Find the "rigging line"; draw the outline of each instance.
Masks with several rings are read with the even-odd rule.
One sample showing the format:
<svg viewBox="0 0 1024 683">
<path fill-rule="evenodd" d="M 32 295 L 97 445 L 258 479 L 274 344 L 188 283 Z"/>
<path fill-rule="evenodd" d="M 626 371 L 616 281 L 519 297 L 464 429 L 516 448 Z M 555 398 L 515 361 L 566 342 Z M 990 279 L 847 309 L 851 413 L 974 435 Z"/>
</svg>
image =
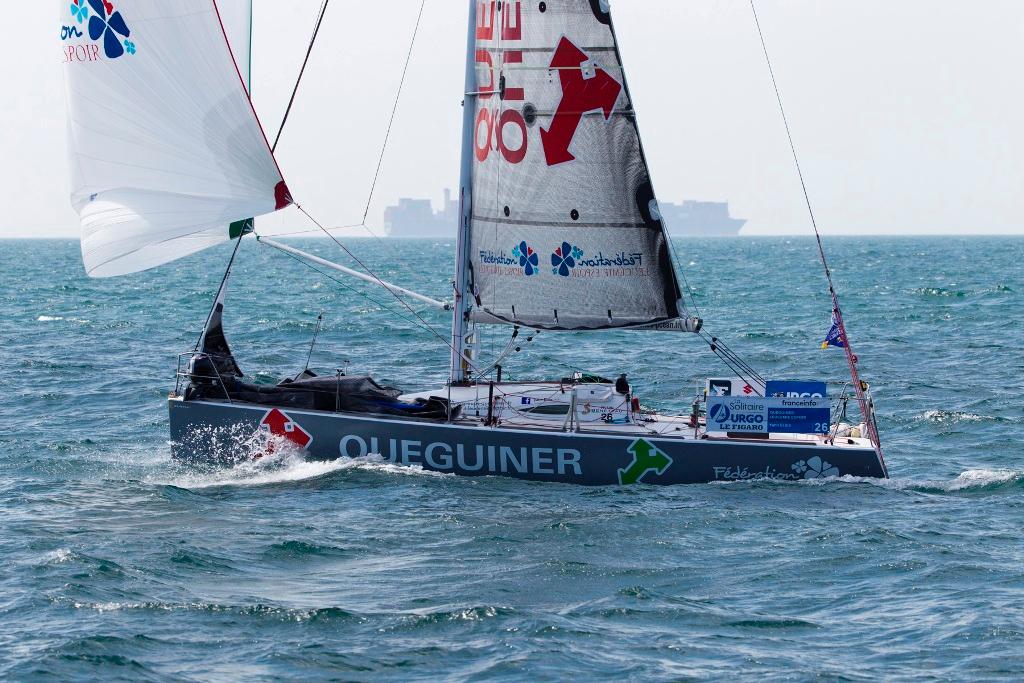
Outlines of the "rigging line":
<svg viewBox="0 0 1024 683">
<path fill-rule="evenodd" d="M 724 354 L 715 352 L 715 354 L 735 375 L 738 378 L 749 385 L 756 384 L 752 380 L 752 378 L 748 378 L 745 374 L 743 368 L 737 366 L 730 357 Z"/>
<path fill-rule="evenodd" d="M 778 85 L 758 16 L 754 0 L 750 0 L 750 4 L 773 86 L 779 106 L 790 147 L 810 218 L 817 240 L 820 255 L 830 286 L 832 285 L 831 275 L 829 270 L 815 216 L 795 145 L 787 115 L 784 107 L 780 89 Z"/>
<path fill-rule="evenodd" d="M 762 376 L 740 357 L 725 346 L 719 339 L 711 337 L 703 333 L 698 334 L 709 346 L 714 354 L 734 372 L 738 378 L 750 384 L 767 384 Z"/>
<path fill-rule="evenodd" d="M 440 334 L 415 311 L 409 303 L 393 290 L 361 260 L 300 205 L 296 203 L 296 208 L 308 218 L 312 223 L 316 225 L 339 247 L 351 258 L 371 277 L 387 291 L 419 321 L 425 329 L 429 331 L 449 348 L 455 350 L 451 340 Z M 479 370 L 471 360 L 466 359 L 474 369 Z"/>
<path fill-rule="evenodd" d="M 765 384 L 765 379 L 751 364 L 746 361 L 737 353 L 731 349 L 725 341 L 717 337 L 712 336 L 710 342 L 716 346 L 721 351 L 729 356 L 739 365 L 752 375 L 756 379 Z"/>
<path fill-rule="evenodd" d="M 761 384 L 767 385 L 767 381 L 756 369 L 730 348 L 721 340 L 716 338 L 712 341 L 717 347 L 750 375 L 756 381 Z"/>
<path fill-rule="evenodd" d="M 423 327 L 418 322 L 395 311 L 371 296 L 355 288 L 326 272 L 288 252 L 281 252 L 295 260 L 304 266 L 318 273 L 324 277 L 334 282 L 343 288 L 368 300 L 378 306 L 383 310 L 416 327 Z"/>
<path fill-rule="evenodd" d="M 513 331 L 511 337 L 500 354 L 485 369 L 481 370 L 479 374 L 472 379 L 478 381 L 485 376 L 495 370 L 500 363 L 512 353 L 515 342 L 520 333 L 520 329 L 517 325 Z M 495 335 L 491 335 L 491 353 L 493 354 Z"/>
<path fill-rule="evenodd" d="M 300 84 L 307 66 L 330 0 L 323 0 L 317 21 L 311 38 L 301 67 L 297 79 L 273 144 L 271 147 L 271 153 L 275 152 L 295 101 Z"/>
<path fill-rule="evenodd" d="M 322 308 L 318 316 L 316 325 L 305 365 L 304 370 L 308 370 L 312 354 L 315 348 L 316 342 L 319 335 L 323 320 L 323 310 Z"/>
<path fill-rule="evenodd" d="M 882 458 L 882 449 L 875 418 L 867 392 L 865 383 L 861 381 L 857 367 L 858 361 L 847 333 L 837 294 L 806 185 L 780 91 L 771 62 L 765 39 L 759 20 L 754 0 L 750 0 L 750 4 L 781 113 L 790 146 L 817 242 L 819 254 L 828 282 L 835 318 L 844 341 L 844 349 L 850 373 L 853 380 L 858 401 L 864 421 L 867 426 L 869 438 L 880 458 Z"/>
<path fill-rule="evenodd" d="M 699 318 L 703 318 L 703 317 L 697 304 L 693 288 L 690 286 L 684 270 L 681 264 L 677 264 L 679 265 L 678 269 L 679 273 L 683 280 L 684 285 L 692 303 L 695 315 Z M 672 239 L 669 236 L 668 239 Z"/>
<path fill-rule="evenodd" d="M 702 330 L 698 332 L 698 336 L 705 341 L 717 356 L 720 352 L 726 355 L 752 376 L 757 379 L 763 381 L 763 377 L 747 362 L 735 352 L 720 338 L 711 334 L 706 331 Z"/>
<path fill-rule="evenodd" d="M 310 229 L 297 230 L 282 232 L 276 232 L 269 234 L 264 234 L 260 236 L 270 238 L 285 237 L 315 233 L 319 234 L 321 232 L 321 228 L 308 228 Z M 361 224 L 353 224 L 351 225 L 338 226 L 328 229 L 334 231 L 366 227 Z"/>
<path fill-rule="evenodd" d="M 741 380 L 745 382 L 749 385 L 753 384 L 743 373 L 742 369 L 736 367 L 730 359 L 725 355 L 716 353 L 715 355 Z"/>
<path fill-rule="evenodd" d="M 379 242 L 384 243 L 384 240 L 381 235 L 377 234 L 371 227 L 366 224 L 365 220 L 359 224 L 350 227 L 360 228 L 366 231 L 372 237 Z"/>
<path fill-rule="evenodd" d="M 422 0 L 402 72 L 398 88 L 377 165 L 364 212 L 363 225 L 369 231 L 374 234 L 365 224 L 375 192 L 383 161 L 385 156 L 404 85 L 405 80 L 427 0 Z"/>
</svg>

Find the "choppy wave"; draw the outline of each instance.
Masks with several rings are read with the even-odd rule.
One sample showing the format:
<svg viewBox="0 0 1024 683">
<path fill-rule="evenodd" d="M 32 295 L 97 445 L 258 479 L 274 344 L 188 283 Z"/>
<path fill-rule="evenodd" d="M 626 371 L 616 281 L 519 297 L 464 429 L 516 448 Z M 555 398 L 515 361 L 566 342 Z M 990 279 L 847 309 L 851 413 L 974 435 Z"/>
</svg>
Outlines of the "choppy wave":
<svg viewBox="0 0 1024 683">
<path fill-rule="evenodd" d="M 48 315 L 39 315 L 36 319 L 37 322 L 59 322 L 63 321 L 71 323 L 76 323 L 82 325 L 86 325 L 92 322 L 91 320 L 82 318 Z"/>
<path fill-rule="evenodd" d="M 913 290 L 913 293 L 927 297 L 943 297 L 962 298 L 967 296 L 967 292 L 961 290 L 943 287 L 922 287 Z"/>
<path fill-rule="evenodd" d="M 288 540 L 273 544 L 265 550 L 264 555 L 275 559 L 294 560 L 300 560 L 312 557 L 341 557 L 351 553 L 348 549 L 335 546 L 298 540 Z"/>
<path fill-rule="evenodd" d="M 124 612 L 137 611 L 225 613 L 240 616 L 292 622 L 336 620 L 361 620 L 365 617 L 340 608 L 291 608 L 266 604 L 245 605 L 199 602 L 177 603 L 173 602 L 151 601 L 137 602 L 127 601 L 91 602 L 73 601 L 69 605 L 75 609 L 103 612 Z"/>
<path fill-rule="evenodd" d="M 1024 471 L 1004 469 L 993 470 L 985 469 L 977 469 L 963 472 L 954 480 L 945 485 L 948 491 L 984 490 L 1007 485 L 1019 485 L 1024 484 Z"/>
<path fill-rule="evenodd" d="M 281 453 L 243 461 L 225 469 L 188 471 L 168 481 L 150 480 L 154 483 L 161 483 L 189 490 L 236 486 L 262 486 L 311 480 L 345 471 L 359 471 L 406 476 L 449 477 L 454 475 L 425 470 L 419 465 L 404 466 L 392 463 L 377 455 L 356 458 L 342 457 L 332 461 L 306 460 L 302 453 L 283 448 Z"/>
<path fill-rule="evenodd" d="M 921 421 L 941 425 L 951 425 L 961 423 L 1020 423 L 1024 418 L 1018 417 L 982 414 L 966 411 L 933 409 L 920 414 L 917 419 Z"/>
<path fill-rule="evenodd" d="M 1024 489 L 1024 471 L 1008 469 L 971 469 L 960 473 L 957 477 L 947 480 L 924 480 L 900 478 L 885 480 L 846 478 L 850 480 L 868 482 L 875 485 L 895 490 L 905 490 L 929 493 L 959 493 L 1009 491 Z"/>
<path fill-rule="evenodd" d="M 961 411 L 937 410 L 928 410 L 921 417 L 928 422 L 941 423 L 976 422 L 999 419 L 994 417 Z"/>
<path fill-rule="evenodd" d="M 47 554 L 44 559 L 44 564 L 62 564 L 71 561 L 76 555 L 70 550 L 66 548 L 60 548 Z"/>
<path fill-rule="evenodd" d="M 476 622 L 513 615 L 515 610 L 495 605 L 481 605 L 435 610 L 385 611 L 362 614 L 336 607 L 310 608 L 297 608 L 266 604 L 246 605 L 202 602 L 180 603 L 156 601 L 118 601 L 96 602 L 72 601 L 69 605 L 75 609 L 103 612 L 121 612 L 140 611 L 225 613 L 243 617 L 295 622 L 354 621 L 364 621 L 370 618 L 385 619 L 392 622 L 390 629 L 413 629 L 453 622 Z"/>
<path fill-rule="evenodd" d="M 792 481 L 783 481 L 771 479 L 756 479 L 738 482 L 712 482 L 711 486 L 737 489 L 766 487 L 773 488 L 814 487 L 833 487 L 845 485 L 865 485 L 897 491 L 907 491 L 929 493 L 945 493 L 1011 491 L 1024 488 L 1024 471 L 1009 469 L 971 469 L 963 472 L 953 479 L 917 479 L 896 477 L 888 479 L 867 478 L 854 476 L 848 476 Z"/>
<path fill-rule="evenodd" d="M 936 410 L 931 410 L 924 413 L 922 417 L 927 421 L 939 423 L 962 422 L 979 422 L 994 419 L 993 417 L 960 411 Z"/>
<path fill-rule="evenodd" d="M 927 298 L 948 298 L 961 299 L 969 297 L 993 294 L 1001 295 L 1014 293 L 1013 288 L 1004 284 L 998 284 L 991 286 L 974 288 L 970 289 L 959 289 L 954 286 L 946 287 L 920 287 L 912 290 L 913 294 Z"/>
<path fill-rule="evenodd" d="M 260 486 L 292 482 L 298 482 L 322 477 L 345 468 L 349 464 L 340 459 L 332 461 L 308 461 L 294 452 L 284 452 L 257 459 L 246 460 L 228 468 L 209 471 L 188 472 L 166 483 L 179 488 L 192 490 L 230 486 Z"/>
</svg>

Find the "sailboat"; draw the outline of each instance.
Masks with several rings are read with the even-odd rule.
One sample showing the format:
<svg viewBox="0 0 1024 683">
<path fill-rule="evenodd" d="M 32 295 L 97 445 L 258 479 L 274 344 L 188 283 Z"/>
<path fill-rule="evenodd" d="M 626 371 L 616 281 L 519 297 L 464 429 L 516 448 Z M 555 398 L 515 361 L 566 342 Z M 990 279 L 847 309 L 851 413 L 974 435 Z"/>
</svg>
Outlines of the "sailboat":
<svg viewBox="0 0 1024 683">
<path fill-rule="evenodd" d="M 589 485 L 676 484 L 762 479 L 789 481 L 840 476 L 887 477 L 869 386 L 861 380 L 833 287 L 834 343 L 847 351 L 853 391 L 830 396 L 828 383 L 765 379 L 705 327 L 687 305 L 678 265 L 654 192 L 608 4 L 605 0 L 470 0 L 465 83 L 463 106 L 460 212 L 452 301 L 443 303 L 382 280 L 368 268 L 349 269 L 268 237 L 257 237 L 261 244 L 374 283 L 410 307 L 427 305 L 452 311 L 450 379 L 445 386 L 411 390 L 382 386 L 370 377 L 318 376 L 307 368 L 271 387 L 248 382 L 222 329 L 230 262 L 199 342 L 179 359 L 178 381 L 168 400 L 172 453 L 177 458 L 216 462 L 292 449 L 311 459 L 378 458 L 431 471 Z M 251 20 L 248 0 L 190 0 L 156 4 L 139 0 L 63 0 L 62 33 L 68 94 L 73 205 L 81 216 L 83 261 L 89 276 L 106 277 L 139 272 L 233 239 L 239 244 L 254 231 L 251 219 L 296 204 L 250 100 L 247 84 Z M 709 379 L 687 415 L 666 415 L 641 408 L 625 372 L 615 380 L 581 374 L 516 383 L 503 381 L 501 364 L 508 350 L 487 362 L 480 355 L 477 327 L 484 325 L 510 326 L 513 338 L 544 333 L 631 330 L 645 341 L 666 333 L 696 336 L 727 363 L 733 375 Z M 845 418 L 849 401 L 860 405 L 860 422 Z"/>
</svg>

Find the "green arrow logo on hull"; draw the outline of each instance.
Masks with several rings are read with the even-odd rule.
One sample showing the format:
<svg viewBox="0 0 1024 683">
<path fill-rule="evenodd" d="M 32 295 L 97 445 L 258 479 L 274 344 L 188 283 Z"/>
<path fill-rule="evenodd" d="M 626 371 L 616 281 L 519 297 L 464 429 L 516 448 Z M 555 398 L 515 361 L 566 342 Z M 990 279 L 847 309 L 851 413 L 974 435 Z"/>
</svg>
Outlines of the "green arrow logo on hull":
<svg viewBox="0 0 1024 683">
<path fill-rule="evenodd" d="M 619 485 L 628 485 L 640 483 L 643 477 L 650 472 L 654 472 L 659 476 L 663 475 L 673 463 L 672 458 L 659 449 L 655 445 L 644 439 L 636 439 L 627 450 L 635 456 L 632 462 L 627 468 L 618 470 Z"/>
</svg>

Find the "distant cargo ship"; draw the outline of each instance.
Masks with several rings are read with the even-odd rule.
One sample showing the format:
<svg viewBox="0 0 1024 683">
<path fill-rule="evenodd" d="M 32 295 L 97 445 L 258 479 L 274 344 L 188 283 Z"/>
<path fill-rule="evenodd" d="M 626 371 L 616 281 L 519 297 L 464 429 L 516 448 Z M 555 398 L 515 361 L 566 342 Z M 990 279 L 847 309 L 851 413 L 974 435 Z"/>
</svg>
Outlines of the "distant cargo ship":
<svg viewBox="0 0 1024 683">
<path fill-rule="evenodd" d="M 680 204 L 658 203 L 664 223 L 670 234 L 682 236 L 715 237 L 737 236 L 747 220 L 730 217 L 728 202 L 707 202 L 687 200 Z"/>
<path fill-rule="evenodd" d="M 430 200 L 424 199 L 401 198 L 397 205 L 387 207 L 384 212 L 384 227 L 390 237 L 401 238 L 455 238 L 458 221 L 458 202 L 452 199 L 450 190 L 445 189 L 443 209 L 435 211 Z M 681 204 L 661 203 L 660 210 L 669 232 L 674 235 L 706 237 L 737 236 L 747 220 L 730 217 L 728 202 L 706 202 L 687 200 Z"/>
<path fill-rule="evenodd" d="M 441 211 L 435 211 L 430 199 L 421 199 L 401 198 L 398 204 L 386 208 L 384 212 L 384 227 L 389 237 L 400 238 L 429 238 L 434 237 L 455 238 L 458 222 L 458 202 L 452 199 L 450 189 L 444 189 L 444 204 Z"/>
</svg>

